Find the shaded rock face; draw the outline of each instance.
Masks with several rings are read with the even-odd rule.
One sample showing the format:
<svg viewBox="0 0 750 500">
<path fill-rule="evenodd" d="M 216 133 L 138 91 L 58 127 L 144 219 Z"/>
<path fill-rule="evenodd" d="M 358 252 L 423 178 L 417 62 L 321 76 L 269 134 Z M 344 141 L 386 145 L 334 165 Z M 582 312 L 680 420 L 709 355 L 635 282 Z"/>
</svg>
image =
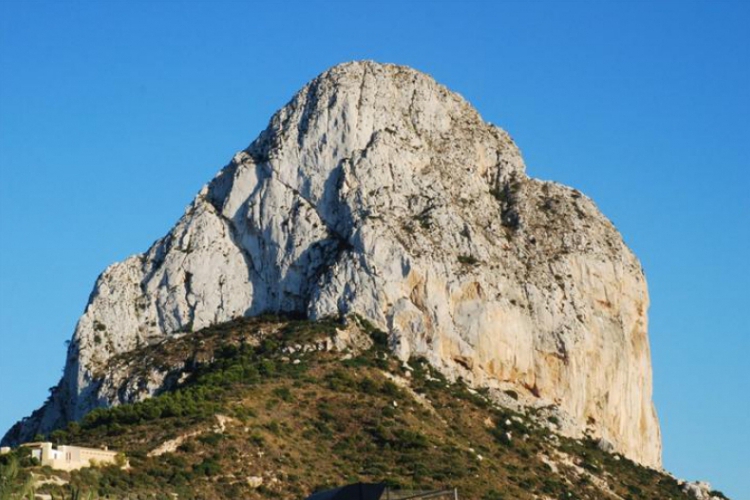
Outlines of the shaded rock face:
<svg viewBox="0 0 750 500">
<path fill-rule="evenodd" d="M 659 467 L 661 459 L 660 429 L 652 403 L 650 358 L 647 331 L 648 292 L 641 267 L 612 224 L 577 190 L 527 177 L 518 149 L 505 131 L 485 122 L 464 99 L 411 68 L 356 61 L 334 67 L 308 84 L 273 117 L 268 128 L 202 189 L 175 227 L 146 253 L 110 266 L 99 278 L 70 345 L 64 376 L 45 405 L 6 434 L 6 443 L 21 440 L 80 418 L 93 408 L 137 400 L 159 390 L 165 374 L 156 374 L 144 384 L 118 384 L 128 376 L 108 369 L 108 359 L 144 344 L 238 317 L 270 312 L 301 313 L 313 318 L 359 314 L 389 333 L 392 349 L 400 357 L 422 356 L 450 378 L 462 377 L 474 385 L 509 391 L 531 406 L 555 405 L 575 422 L 569 433 L 588 431 L 612 443 L 617 450 L 639 462 Z"/>
</svg>

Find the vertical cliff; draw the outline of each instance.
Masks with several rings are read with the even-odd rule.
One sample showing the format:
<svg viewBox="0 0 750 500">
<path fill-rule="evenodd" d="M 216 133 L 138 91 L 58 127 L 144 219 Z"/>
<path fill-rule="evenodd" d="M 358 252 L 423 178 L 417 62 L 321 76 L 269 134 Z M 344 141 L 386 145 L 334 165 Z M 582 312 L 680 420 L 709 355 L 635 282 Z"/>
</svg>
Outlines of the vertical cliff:
<svg viewBox="0 0 750 500">
<path fill-rule="evenodd" d="M 660 466 L 661 440 L 651 392 L 651 369 L 647 329 L 648 293 L 641 266 L 614 227 L 587 197 L 573 189 L 527 177 L 519 151 L 506 132 L 484 121 L 464 99 L 414 69 L 368 62 L 338 65 L 312 81 L 273 117 L 267 129 L 202 189 L 173 230 L 146 252 L 111 266 L 100 276 L 70 344 L 64 376 L 46 404 L 11 430 L 4 440 L 12 443 L 80 418 L 91 409 L 146 397 L 161 386 L 164 375 L 154 370 L 147 384 L 128 383 L 129 374 L 108 370 L 108 360 L 118 353 L 240 316 L 272 312 L 301 313 L 313 318 L 359 314 L 389 333 L 391 349 L 404 359 L 421 356 L 448 376 L 493 389 L 499 399 L 511 394 L 522 404 L 539 407 L 552 405 L 562 418 L 562 431 L 574 434 L 586 430 L 607 439 L 624 454 L 646 465 Z"/>
</svg>

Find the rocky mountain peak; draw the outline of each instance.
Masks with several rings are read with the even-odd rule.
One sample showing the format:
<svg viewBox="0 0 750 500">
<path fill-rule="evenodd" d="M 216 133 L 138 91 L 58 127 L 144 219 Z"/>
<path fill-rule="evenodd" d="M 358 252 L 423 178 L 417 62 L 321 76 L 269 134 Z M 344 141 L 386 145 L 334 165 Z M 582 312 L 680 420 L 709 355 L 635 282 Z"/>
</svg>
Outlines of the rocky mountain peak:
<svg viewBox="0 0 750 500">
<path fill-rule="evenodd" d="M 651 370 L 647 331 L 648 293 L 640 265 L 618 233 L 589 198 L 568 187 L 528 178 L 518 149 L 506 132 L 488 123 L 462 98 L 416 70 L 371 62 L 353 62 L 331 68 L 308 84 L 272 118 L 268 128 L 204 187 L 172 230 L 145 253 L 108 267 L 100 276 L 71 342 L 64 377 L 44 407 L 11 430 L 5 442 L 18 441 L 78 419 L 93 408 L 138 400 L 159 391 L 170 375 L 154 366 L 139 374 L 107 368 L 113 356 L 234 318 L 270 312 L 303 315 L 311 318 L 360 316 L 388 333 L 390 347 L 401 359 L 423 358 L 448 377 L 488 389 L 499 402 L 549 413 L 563 434 L 600 436 L 624 454 L 644 464 L 659 466 L 661 446 L 658 423 L 651 400 Z"/>
<path fill-rule="evenodd" d="M 336 160 L 351 157 L 355 152 L 365 150 L 379 134 L 387 133 L 403 138 L 409 137 L 417 145 L 418 140 L 444 142 L 446 133 L 461 130 L 471 134 L 482 132 L 507 136 L 504 132 L 484 122 L 476 110 L 459 95 L 450 91 L 427 75 L 407 67 L 366 61 L 340 64 L 323 73 L 308 84 L 284 107 L 274 115 L 269 126 L 246 152 L 263 158 L 290 146 L 302 153 L 328 153 L 330 158 L 316 158 L 318 166 L 336 164 Z M 517 167 L 523 168 L 520 162 Z"/>
<path fill-rule="evenodd" d="M 461 97 L 435 82 L 431 77 L 407 67 L 365 61 L 341 64 L 325 72 L 304 87 L 287 105 L 274 115 L 267 129 L 244 152 L 237 155 L 231 165 L 212 183 L 209 198 L 221 210 L 232 185 L 227 180 L 236 174 L 237 168 L 248 160 L 256 164 L 265 164 L 279 181 L 291 185 L 298 185 L 297 176 L 306 176 L 299 194 L 314 203 L 325 202 L 326 183 L 334 182 L 332 176 L 339 176 L 344 164 L 373 150 L 398 147 L 408 151 L 430 149 L 435 157 L 434 167 L 450 168 L 459 162 L 465 163 L 465 174 L 478 177 L 487 183 L 487 190 L 506 181 L 511 176 L 523 174 L 524 166 L 516 147 L 504 131 L 484 122 L 476 111 Z"/>
</svg>

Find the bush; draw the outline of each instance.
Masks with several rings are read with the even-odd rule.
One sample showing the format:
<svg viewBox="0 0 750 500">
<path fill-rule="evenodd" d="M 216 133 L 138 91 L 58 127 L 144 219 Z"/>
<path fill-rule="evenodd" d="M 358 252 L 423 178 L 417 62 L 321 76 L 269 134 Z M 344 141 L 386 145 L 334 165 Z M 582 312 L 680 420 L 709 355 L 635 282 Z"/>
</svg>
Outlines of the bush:
<svg viewBox="0 0 750 500">
<path fill-rule="evenodd" d="M 374 395 L 378 392 L 379 388 L 378 384 L 372 379 L 368 377 L 364 377 L 359 383 L 359 389 L 362 393 L 370 395 Z"/>
<path fill-rule="evenodd" d="M 214 447 L 221 441 L 224 439 L 224 435 L 220 433 L 216 432 L 212 432 L 207 434 L 202 435 L 197 439 L 201 442 L 209 446 Z"/>
<path fill-rule="evenodd" d="M 482 497 L 482 500 L 505 500 L 507 497 L 502 493 L 494 489 L 493 489 L 488 492 Z"/>
<path fill-rule="evenodd" d="M 221 471 L 221 465 L 215 457 L 208 457 L 199 464 L 193 467 L 193 471 L 198 474 L 202 474 L 209 477 L 218 475 Z"/>
<path fill-rule="evenodd" d="M 397 449 L 426 449 L 429 443 L 426 437 L 422 434 L 418 432 L 405 429 L 398 429 L 395 433 L 395 444 Z"/>
<path fill-rule="evenodd" d="M 286 402 L 292 401 L 292 395 L 290 389 L 287 387 L 278 387 L 273 390 L 273 395 Z"/>
<path fill-rule="evenodd" d="M 387 379 L 383 384 L 381 388 L 381 392 L 386 395 L 396 398 L 400 398 L 402 396 L 402 392 L 400 388 L 393 382 Z"/>
<path fill-rule="evenodd" d="M 459 255 L 458 258 L 458 262 L 465 265 L 475 265 L 479 262 L 476 258 L 471 255 Z"/>
</svg>

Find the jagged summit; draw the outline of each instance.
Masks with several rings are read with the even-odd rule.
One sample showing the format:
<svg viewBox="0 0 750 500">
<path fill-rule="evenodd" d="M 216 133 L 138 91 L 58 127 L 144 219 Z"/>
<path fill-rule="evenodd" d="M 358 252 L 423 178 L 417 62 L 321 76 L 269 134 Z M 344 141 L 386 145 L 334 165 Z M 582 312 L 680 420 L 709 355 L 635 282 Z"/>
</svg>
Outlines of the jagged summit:
<svg viewBox="0 0 750 500">
<path fill-rule="evenodd" d="M 525 167 L 515 146 L 504 131 L 484 122 L 477 111 L 459 95 L 450 91 L 426 74 L 404 66 L 363 61 L 343 63 L 324 72 L 304 87 L 290 102 L 274 115 L 268 127 L 244 152 L 256 163 L 269 163 L 279 168 L 273 172 L 283 181 L 299 172 L 289 168 L 290 162 L 299 162 L 305 172 L 317 170 L 324 175 L 339 167 L 340 162 L 366 151 L 386 133 L 405 140 L 412 149 L 421 141 L 434 141 L 445 148 L 452 139 L 445 134 L 459 130 L 468 134 L 476 133 L 494 136 L 511 159 L 517 160 L 502 165 L 505 177 L 523 173 Z M 227 196 L 220 180 L 236 171 L 231 165 L 219 174 L 211 199 L 219 202 Z M 473 171 L 491 184 L 500 182 L 500 163 L 494 169 Z M 321 199 L 323 186 L 309 185 L 303 194 L 312 199 Z M 243 161 L 241 152 L 234 162 L 235 166 Z M 445 153 L 454 152 L 447 147 Z"/>
<path fill-rule="evenodd" d="M 651 370 L 647 331 L 648 295 L 639 262 L 625 246 L 618 232 L 590 200 L 571 188 L 527 178 L 519 150 L 505 132 L 483 120 L 465 100 L 414 69 L 368 62 L 353 62 L 334 67 L 313 80 L 273 117 L 267 129 L 204 187 L 169 234 L 144 253 L 110 266 L 99 278 L 70 345 L 64 377 L 45 406 L 6 435 L 5 442 L 21 440 L 79 418 L 95 407 L 137 400 L 158 391 L 168 374 L 150 366 L 145 376 L 107 368 L 113 356 L 162 339 L 239 317 L 274 312 L 301 314 L 311 318 L 361 316 L 389 333 L 390 348 L 401 358 L 422 357 L 447 376 L 488 388 L 505 404 L 545 407 L 558 419 L 563 433 L 579 434 L 585 430 L 609 440 L 625 454 L 644 464 L 659 465 L 661 448 L 658 424 L 651 400 Z"/>
</svg>

